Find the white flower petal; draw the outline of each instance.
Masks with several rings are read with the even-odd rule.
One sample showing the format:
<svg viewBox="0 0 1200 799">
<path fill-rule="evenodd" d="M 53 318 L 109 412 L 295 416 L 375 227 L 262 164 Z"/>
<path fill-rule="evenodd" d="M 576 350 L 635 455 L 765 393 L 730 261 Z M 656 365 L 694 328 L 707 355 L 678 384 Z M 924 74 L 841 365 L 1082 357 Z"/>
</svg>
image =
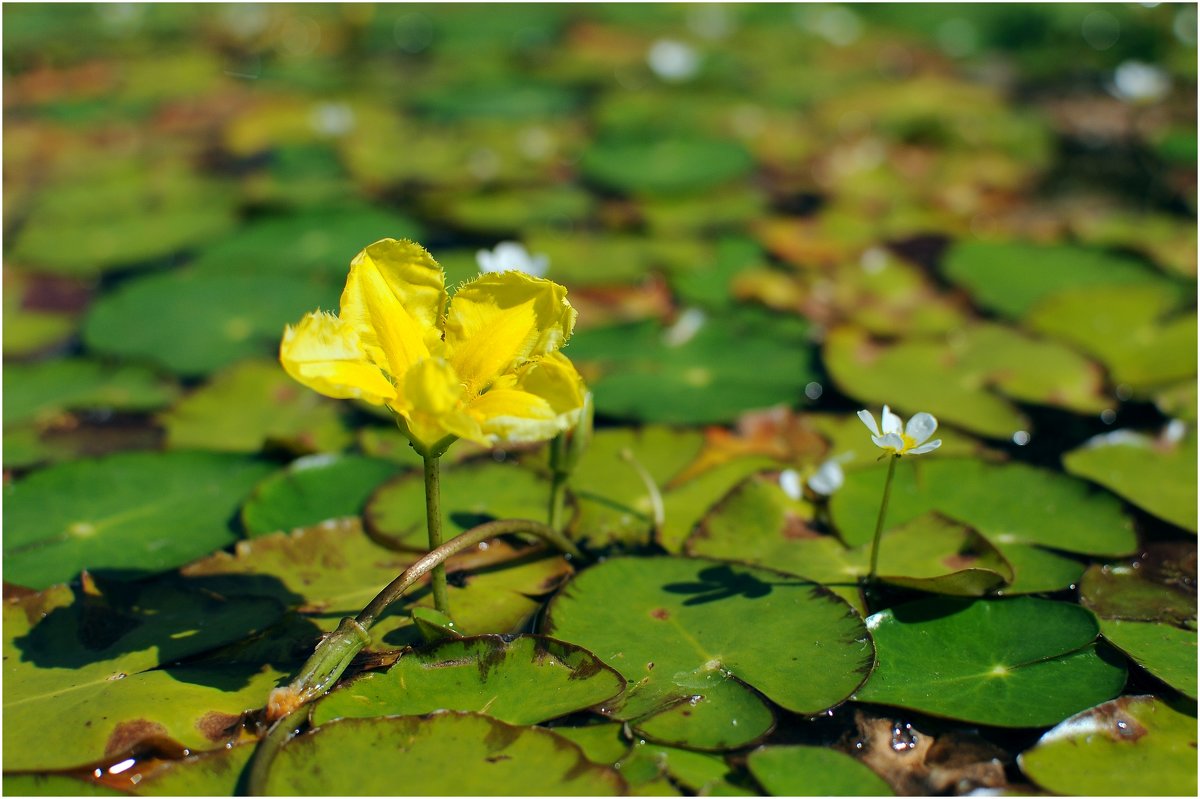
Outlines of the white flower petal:
<svg viewBox="0 0 1200 799">
<path fill-rule="evenodd" d="M 869 411 L 864 409 L 859 411 L 857 415 L 870 430 L 874 436 L 880 435 L 880 430 L 873 416 Z"/>
<path fill-rule="evenodd" d="M 792 500 L 799 500 L 802 496 L 802 484 L 798 472 L 793 469 L 786 469 L 780 473 L 779 480 L 780 487 Z"/>
<path fill-rule="evenodd" d="M 914 455 L 927 453 L 940 447 L 942 442 L 940 438 L 909 450 L 906 454 Z"/>
<path fill-rule="evenodd" d="M 929 413 L 921 412 L 914 415 L 907 424 L 906 433 L 913 441 L 919 444 L 925 441 L 936 431 L 938 424 L 936 419 Z"/>
<path fill-rule="evenodd" d="M 904 441 L 899 433 L 887 433 L 881 436 L 873 436 L 872 439 L 876 446 L 881 448 L 894 450 L 898 452 L 903 450 L 904 446 Z"/>
<path fill-rule="evenodd" d="M 903 422 L 899 416 L 891 412 L 889 406 L 885 405 L 883 407 L 881 422 L 881 429 L 884 434 L 895 433 L 899 434 L 903 429 Z"/>
<path fill-rule="evenodd" d="M 818 495 L 830 496 L 844 484 L 844 473 L 837 460 L 826 460 L 818 469 L 816 473 L 810 477 L 807 483 L 810 489 Z"/>
</svg>

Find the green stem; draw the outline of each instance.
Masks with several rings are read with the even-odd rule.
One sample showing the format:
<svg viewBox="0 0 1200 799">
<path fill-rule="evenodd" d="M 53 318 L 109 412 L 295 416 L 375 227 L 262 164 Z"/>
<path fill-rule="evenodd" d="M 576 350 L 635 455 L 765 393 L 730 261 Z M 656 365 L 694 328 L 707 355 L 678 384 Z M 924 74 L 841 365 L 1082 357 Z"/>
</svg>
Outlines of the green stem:
<svg viewBox="0 0 1200 799">
<path fill-rule="evenodd" d="M 893 454 L 890 458 L 881 504 L 871 548 L 869 568 L 867 582 L 874 582 L 876 578 L 878 556 L 884 523 L 888 506 L 896 461 L 901 457 L 897 454 Z"/>
<path fill-rule="evenodd" d="M 554 472 L 552 476 L 550 503 L 548 519 L 550 527 L 560 531 L 563 527 L 563 519 L 565 508 L 565 491 L 568 475 L 562 472 Z"/>
<path fill-rule="evenodd" d="M 247 778 L 247 793 L 252 796 L 267 796 L 267 779 L 270 767 L 281 749 L 298 734 L 307 712 L 302 706 L 274 722 L 254 752 Z"/>
<path fill-rule="evenodd" d="M 428 455 L 423 456 L 427 526 L 429 548 L 432 552 L 442 545 L 440 498 L 440 455 Z M 435 607 L 440 613 L 451 616 L 445 566 L 440 562 L 433 570 L 431 576 L 432 593 Z"/>
</svg>

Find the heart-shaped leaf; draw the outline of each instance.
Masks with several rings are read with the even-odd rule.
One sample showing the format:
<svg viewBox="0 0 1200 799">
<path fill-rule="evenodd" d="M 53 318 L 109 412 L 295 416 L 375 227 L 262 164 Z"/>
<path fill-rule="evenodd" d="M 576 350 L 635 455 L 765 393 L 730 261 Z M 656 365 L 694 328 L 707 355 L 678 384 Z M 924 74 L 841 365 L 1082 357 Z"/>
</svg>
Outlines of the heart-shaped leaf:
<svg viewBox="0 0 1200 799">
<path fill-rule="evenodd" d="M 1197 632 L 1193 629 L 1184 629 L 1160 622 L 1148 622 L 1109 620 L 1100 619 L 1100 630 L 1105 639 L 1122 651 L 1151 674 L 1178 690 L 1193 700 L 1197 699 Z"/>
<path fill-rule="evenodd" d="M 131 365 L 114 367 L 82 359 L 62 359 L 30 364 L 5 363 L 4 424 L 8 425 L 27 421 L 48 421 L 68 411 L 95 410 L 142 411 L 153 410 L 169 403 L 176 394 L 176 387 L 149 370 Z"/>
<path fill-rule="evenodd" d="M 812 746 L 791 745 L 762 747 L 751 752 L 746 761 L 751 773 L 771 796 L 891 796 L 893 792 L 888 784 L 874 772 L 855 758 L 834 749 Z"/>
</svg>

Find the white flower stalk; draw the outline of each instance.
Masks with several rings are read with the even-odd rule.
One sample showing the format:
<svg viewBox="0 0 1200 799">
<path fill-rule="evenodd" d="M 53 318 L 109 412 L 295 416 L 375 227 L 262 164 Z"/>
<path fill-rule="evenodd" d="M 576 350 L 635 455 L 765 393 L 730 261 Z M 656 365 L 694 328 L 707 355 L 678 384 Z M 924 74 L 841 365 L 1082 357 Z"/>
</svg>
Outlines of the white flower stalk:
<svg viewBox="0 0 1200 799">
<path fill-rule="evenodd" d="M 494 250 L 479 250 L 476 255 L 476 261 L 482 273 L 517 271 L 536 277 L 543 277 L 548 270 L 549 258 L 545 255 L 531 255 L 521 243 L 506 241 L 497 244 Z"/>
<path fill-rule="evenodd" d="M 895 455 L 915 455 L 927 453 L 939 447 L 942 443 L 940 439 L 927 441 L 936 430 L 938 425 L 936 418 L 930 414 L 922 412 L 914 415 L 905 426 L 900 417 L 890 411 L 888 406 L 884 404 L 881 419 L 882 425 L 877 424 L 872 414 L 867 410 L 858 411 L 859 417 L 872 433 L 872 441 L 879 447 Z"/>
</svg>

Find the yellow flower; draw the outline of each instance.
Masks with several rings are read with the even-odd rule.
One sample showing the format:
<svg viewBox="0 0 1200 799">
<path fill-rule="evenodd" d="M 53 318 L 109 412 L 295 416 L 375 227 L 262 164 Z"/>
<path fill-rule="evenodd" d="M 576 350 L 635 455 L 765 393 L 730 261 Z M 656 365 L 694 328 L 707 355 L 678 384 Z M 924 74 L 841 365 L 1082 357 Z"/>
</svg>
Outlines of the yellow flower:
<svg viewBox="0 0 1200 799">
<path fill-rule="evenodd" d="M 329 397 L 360 399 L 393 409 L 418 451 L 430 455 L 438 443 L 462 437 L 488 446 L 501 441 L 535 441 L 548 439 L 578 422 L 586 387 L 570 361 L 558 351 L 571 335 L 577 313 L 566 299 L 566 289 L 554 282 L 511 271 L 485 274 L 460 286 L 448 306 L 442 269 L 423 247 L 412 242 L 384 239 L 368 246 L 352 260 L 338 315 L 318 311 L 306 315 L 298 325 L 286 327 L 280 347 L 280 362 L 295 380 Z"/>
</svg>

